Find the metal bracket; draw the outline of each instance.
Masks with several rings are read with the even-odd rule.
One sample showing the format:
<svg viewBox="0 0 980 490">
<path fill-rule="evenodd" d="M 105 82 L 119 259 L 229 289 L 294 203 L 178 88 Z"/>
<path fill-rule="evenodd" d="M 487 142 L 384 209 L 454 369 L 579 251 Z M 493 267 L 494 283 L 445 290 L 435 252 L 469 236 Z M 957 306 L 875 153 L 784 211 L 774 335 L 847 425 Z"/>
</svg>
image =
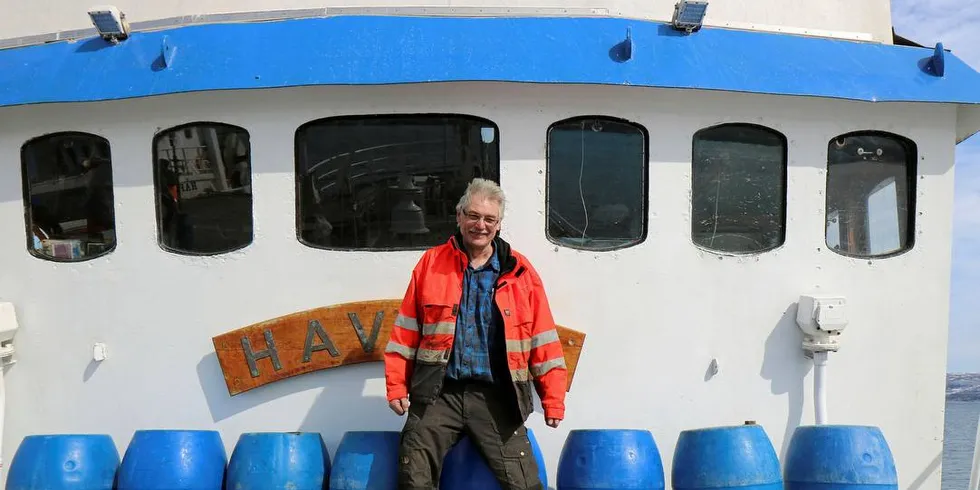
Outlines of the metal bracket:
<svg viewBox="0 0 980 490">
<path fill-rule="evenodd" d="M 164 36 L 162 40 L 161 47 L 161 56 L 162 62 L 164 67 L 169 67 L 172 65 L 174 57 L 178 48 L 172 44 L 169 39 L 168 36 Z"/>
<path fill-rule="evenodd" d="M 623 55 L 624 61 L 632 59 L 633 47 L 633 43 L 631 33 L 631 28 L 627 27 L 626 39 L 623 44 Z"/>
<path fill-rule="evenodd" d="M 945 51 L 942 43 L 940 42 L 936 44 L 931 60 L 931 64 L 933 68 L 933 71 L 936 76 L 943 77 L 945 70 Z"/>
<path fill-rule="evenodd" d="M 633 53 L 633 41 L 630 27 L 627 27 L 626 36 L 625 40 L 619 42 L 612 47 L 609 52 L 610 58 L 616 62 L 623 63 L 631 60 Z"/>
</svg>

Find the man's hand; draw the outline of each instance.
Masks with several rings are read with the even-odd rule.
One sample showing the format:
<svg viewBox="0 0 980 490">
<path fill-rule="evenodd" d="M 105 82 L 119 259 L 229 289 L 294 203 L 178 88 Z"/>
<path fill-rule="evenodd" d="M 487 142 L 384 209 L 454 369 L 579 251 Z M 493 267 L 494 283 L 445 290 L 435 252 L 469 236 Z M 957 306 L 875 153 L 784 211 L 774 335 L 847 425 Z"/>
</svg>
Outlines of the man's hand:
<svg viewBox="0 0 980 490">
<path fill-rule="evenodd" d="M 561 421 L 561 419 L 553 418 L 548 418 L 546 419 L 546 423 L 549 427 L 556 428 L 557 428 Z"/>
<path fill-rule="evenodd" d="M 402 398 L 389 401 L 389 406 L 396 414 L 400 416 L 405 414 L 408 410 L 410 405 L 408 398 Z"/>
</svg>

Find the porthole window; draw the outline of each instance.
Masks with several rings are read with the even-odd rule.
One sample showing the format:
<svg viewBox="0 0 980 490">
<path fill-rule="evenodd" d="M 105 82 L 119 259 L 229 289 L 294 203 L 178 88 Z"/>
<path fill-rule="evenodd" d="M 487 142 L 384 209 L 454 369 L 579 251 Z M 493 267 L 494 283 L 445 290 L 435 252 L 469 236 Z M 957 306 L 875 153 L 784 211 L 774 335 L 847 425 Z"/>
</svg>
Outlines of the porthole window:
<svg viewBox="0 0 980 490">
<path fill-rule="evenodd" d="M 81 261 L 91 259 L 111 252 L 116 245 L 112 166 L 109 141 L 102 137 L 78 132 L 66 132 L 42 136 L 26 142 L 21 151 L 28 251 L 36 257 L 57 261 Z"/>
<path fill-rule="evenodd" d="M 647 131 L 640 125 L 619 119 L 589 116 L 558 121 L 549 127 L 547 139 L 547 205 L 546 230 L 548 239 L 554 243 L 571 248 L 598 251 L 611 250 L 635 245 L 643 241 L 646 235 L 647 179 Z"/>
<path fill-rule="evenodd" d="M 457 229 L 455 206 L 471 180 L 480 177 L 499 182 L 499 140 L 497 127 L 488 120 L 462 115 L 373 115 L 328 118 L 309 122 L 298 129 L 296 135 L 297 232 L 299 241 L 311 247 L 352 250 L 380 250 L 423 249 L 445 242 Z"/>
<path fill-rule="evenodd" d="M 253 240 L 253 219 L 249 133 L 243 128 L 221 123 L 193 123 L 165 130 L 154 136 L 153 145 L 155 190 L 159 244 L 166 250 L 183 255 L 209 255 L 229 252 L 248 246 Z"/>
<path fill-rule="evenodd" d="M 914 142 L 898 135 L 868 131 L 842 135 L 829 141 L 826 189 L 826 243 L 829 248 L 844 255 L 866 258 L 892 255 L 912 248 L 914 239 L 915 178 L 916 174 L 917 150 Z"/>
<path fill-rule="evenodd" d="M 745 124 L 725 124 L 700 130 L 694 135 L 692 162 L 692 207 L 691 226 L 692 240 L 697 246 L 713 251 L 737 254 L 758 253 L 774 249 L 783 244 L 785 238 L 786 210 L 787 145 L 785 136 L 774 130 L 760 126 Z"/>
</svg>

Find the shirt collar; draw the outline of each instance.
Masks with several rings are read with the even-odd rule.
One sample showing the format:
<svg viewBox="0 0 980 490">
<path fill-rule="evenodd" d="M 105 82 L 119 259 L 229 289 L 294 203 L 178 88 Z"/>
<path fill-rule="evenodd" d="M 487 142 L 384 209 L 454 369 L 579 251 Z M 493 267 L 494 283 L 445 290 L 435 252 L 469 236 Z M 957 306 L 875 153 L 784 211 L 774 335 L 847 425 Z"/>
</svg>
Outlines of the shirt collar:
<svg viewBox="0 0 980 490">
<path fill-rule="evenodd" d="M 493 245 L 493 251 L 490 258 L 488 262 L 488 266 L 495 272 L 500 272 L 500 263 L 496 251 L 496 245 Z"/>
<path fill-rule="evenodd" d="M 490 259 L 482 266 L 478 269 L 473 269 L 472 265 L 468 266 L 472 270 L 476 270 L 480 271 L 487 270 L 491 270 L 496 273 L 499 273 L 501 268 L 499 259 L 497 253 L 496 244 L 492 244 L 493 250 L 491 254 Z"/>
</svg>

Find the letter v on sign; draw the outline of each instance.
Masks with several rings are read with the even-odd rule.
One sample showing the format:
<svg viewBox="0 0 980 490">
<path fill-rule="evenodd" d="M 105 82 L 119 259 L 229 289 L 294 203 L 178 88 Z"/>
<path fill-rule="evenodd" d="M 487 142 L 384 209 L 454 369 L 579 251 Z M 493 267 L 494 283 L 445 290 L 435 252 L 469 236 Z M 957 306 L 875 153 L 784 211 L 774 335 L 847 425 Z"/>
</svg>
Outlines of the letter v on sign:
<svg viewBox="0 0 980 490">
<path fill-rule="evenodd" d="M 356 312 L 349 312 L 348 316 L 362 346 L 363 351 L 367 353 L 373 352 L 381 329 L 384 317 L 384 310 L 378 310 L 375 317 L 370 336 L 366 336 L 362 325 Z"/>
</svg>

